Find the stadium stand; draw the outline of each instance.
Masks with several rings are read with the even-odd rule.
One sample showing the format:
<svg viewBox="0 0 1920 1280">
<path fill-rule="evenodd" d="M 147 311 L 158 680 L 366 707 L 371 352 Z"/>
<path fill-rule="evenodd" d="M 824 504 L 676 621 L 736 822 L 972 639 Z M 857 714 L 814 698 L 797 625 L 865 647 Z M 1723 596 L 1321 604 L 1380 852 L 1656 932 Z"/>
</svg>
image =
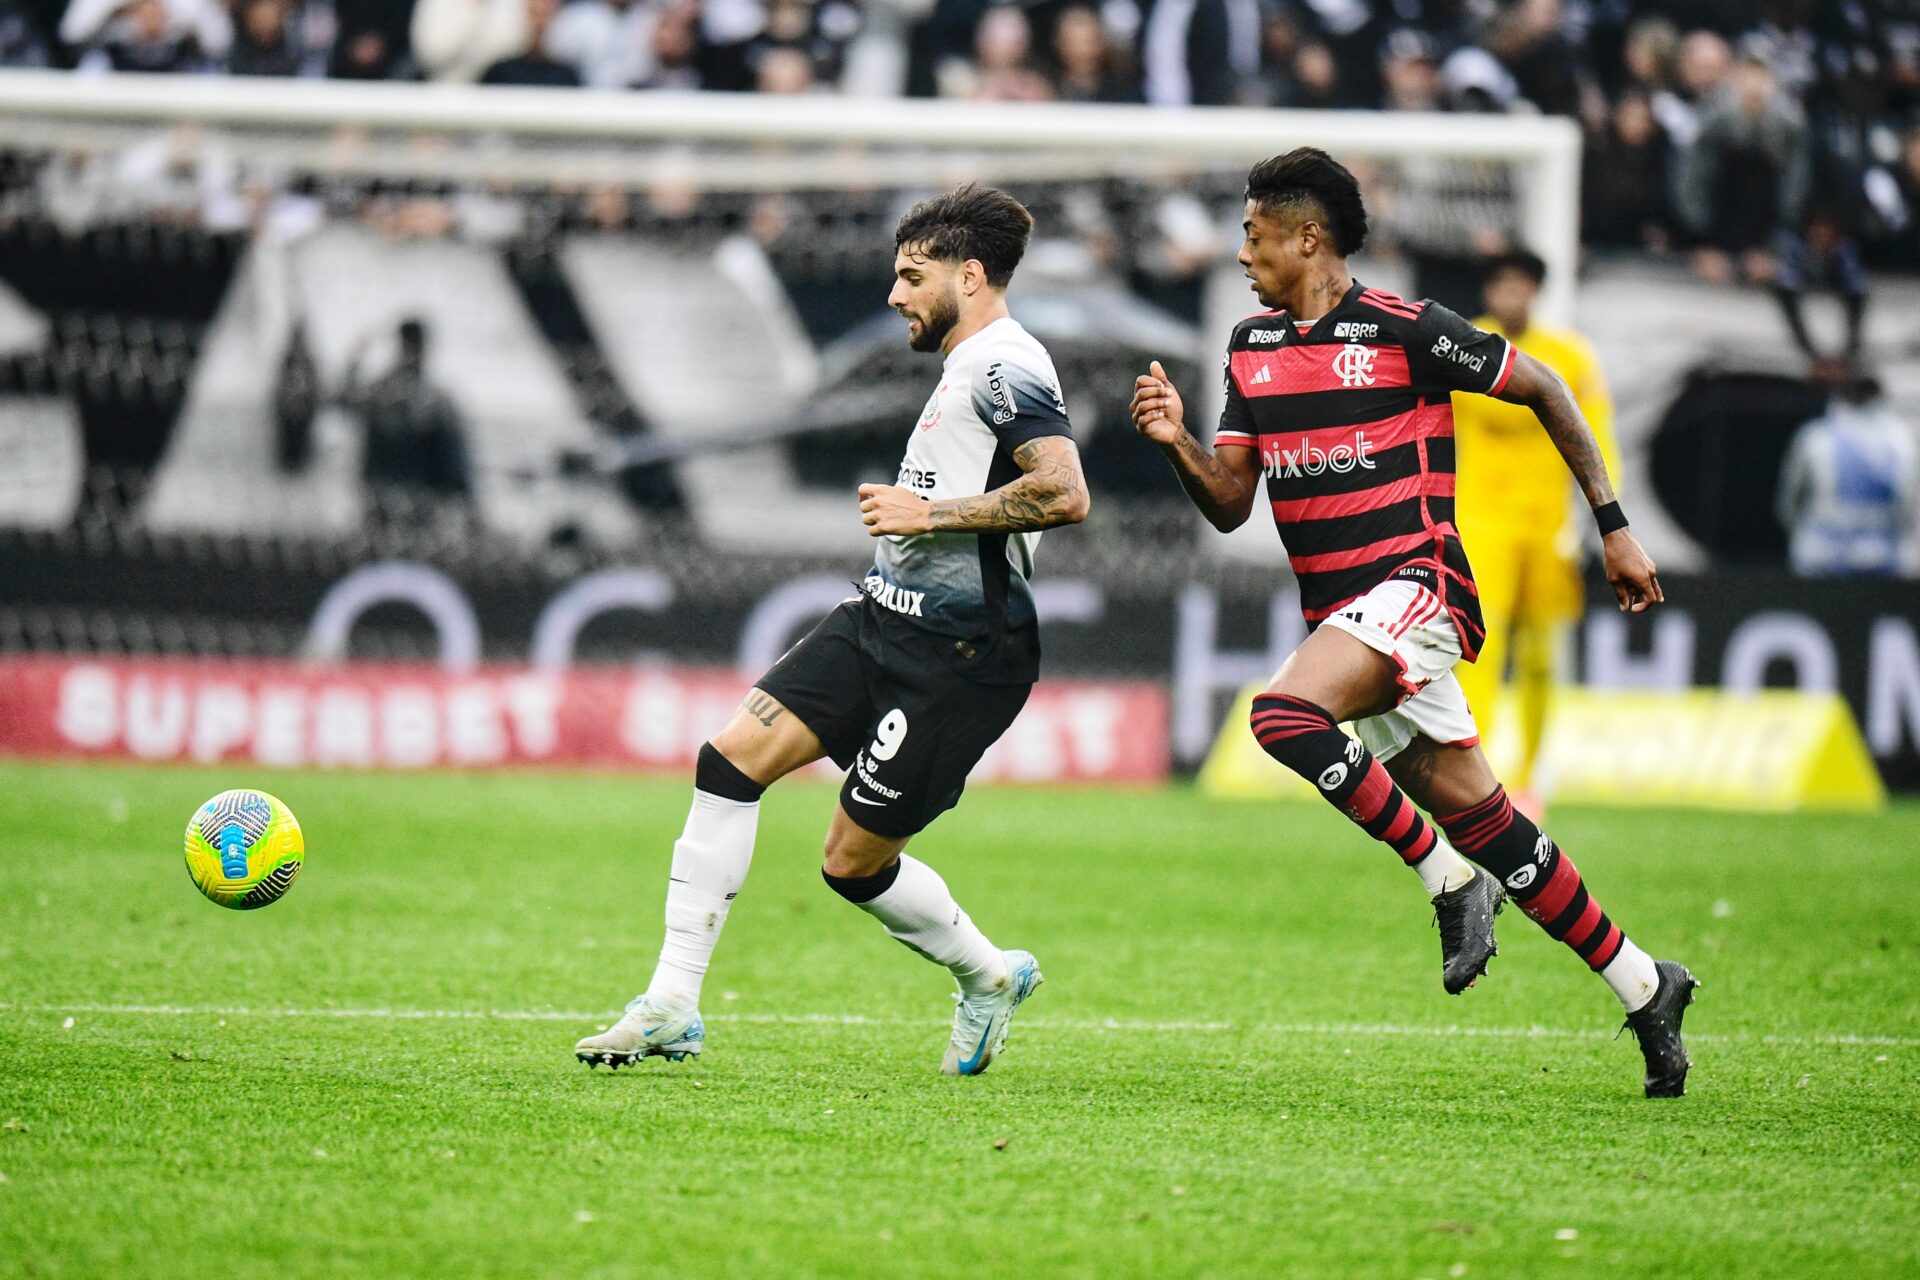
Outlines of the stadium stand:
<svg viewBox="0 0 1920 1280">
<path fill-rule="evenodd" d="M 539 608 L 583 575 L 642 564 L 703 609 L 592 625 L 579 639 L 583 657 L 627 658 L 638 646 L 726 659 L 746 612 L 793 584 L 830 596 L 866 548 L 843 508 L 852 485 L 875 479 L 926 388 L 883 305 L 892 223 L 912 199 L 949 181 L 951 159 L 896 150 L 891 182 L 827 182 L 763 149 L 746 157 L 776 178 L 689 181 L 691 154 L 578 147 L 579 178 L 515 146 L 375 137 L 350 127 L 299 135 L 178 125 L 11 129 L 0 156 L 0 536 L 13 588 L 0 602 L 0 649 L 285 656 L 301 652 L 316 598 L 359 566 L 403 559 L 449 575 L 479 603 L 488 657 L 526 657 Z M 416 3 L 0 0 L 0 65 L 108 77 L 130 70 L 214 78 L 541 83 L 498 93 L 645 95 L 655 89 L 888 98 L 1143 104 L 1143 119 L 1189 104 L 1418 112 L 1469 138 L 1484 121 L 1566 116 L 1582 136 L 1579 313 L 1613 382 L 1636 526 L 1665 568 L 1787 571 L 1790 536 L 1775 494 L 1794 435 L 1869 367 L 1888 423 L 1920 418 L 1920 369 L 1908 323 L 1920 299 L 1920 19 L 1902 5 L 1629 0 L 1304 0 L 1006 5 L 778 0 L 420 0 Z M 1073 671 L 1165 672 L 1179 637 L 1252 635 L 1269 610 L 1280 557 L 1268 528 L 1204 538 L 1124 419 L 1125 389 L 1147 358 L 1164 358 L 1209 419 L 1217 340 L 1248 305 L 1233 259 L 1243 167 L 1196 164 L 1184 172 L 1011 171 L 1041 230 L 1014 290 L 1016 309 L 1056 356 L 1101 516 L 1046 548 L 1060 618 L 1134 608 L 1163 637 L 1122 655 L 1067 626 L 1053 646 Z M 1363 264 L 1368 283 L 1476 311 L 1480 261 L 1527 240 L 1526 181 L 1502 164 L 1404 156 L 1358 161 L 1378 227 Z M 352 636 L 358 656 L 431 657 L 438 641 L 404 610 L 374 610 Z M 457 463 L 377 446 L 406 423 L 430 423 Z M 412 323 L 425 350 L 409 373 L 401 330 Z"/>
</svg>

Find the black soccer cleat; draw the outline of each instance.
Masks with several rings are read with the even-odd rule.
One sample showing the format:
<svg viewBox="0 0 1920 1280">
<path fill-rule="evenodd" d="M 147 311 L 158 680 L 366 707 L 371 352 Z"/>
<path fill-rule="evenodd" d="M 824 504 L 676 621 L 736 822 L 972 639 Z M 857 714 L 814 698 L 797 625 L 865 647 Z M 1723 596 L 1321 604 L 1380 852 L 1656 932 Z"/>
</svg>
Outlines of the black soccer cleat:
<svg viewBox="0 0 1920 1280">
<path fill-rule="evenodd" d="M 1485 973 L 1490 958 L 1498 953 L 1493 921 L 1503 907 L 1506 895 L 1497 877 L 1481 869 L 1465 884 L 1431 898 L 1442 943 L 1444 987 L 1449 994 L 1460 994 Z"/>
<path fill-rule="evenodd" d="M 1684 965 L 1674 961 L 1656 961 L 1659 984 L 1652 999 L 1640 1009 L 1627 1015 L 1624 1029 L 1632 1029 L 1645 1059 L 1645 1097 L 1683 1097 L 1690 1063 L 1680 1034 L 1685 1011 L 1693 999 L 1693 992 L 1701 985 Z"/>
</svg>

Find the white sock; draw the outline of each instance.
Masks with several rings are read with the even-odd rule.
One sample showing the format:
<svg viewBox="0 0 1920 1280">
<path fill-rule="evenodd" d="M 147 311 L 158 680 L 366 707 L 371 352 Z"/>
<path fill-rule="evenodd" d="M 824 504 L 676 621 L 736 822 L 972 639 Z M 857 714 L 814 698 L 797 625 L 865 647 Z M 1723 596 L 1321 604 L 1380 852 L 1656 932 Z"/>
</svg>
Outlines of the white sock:
<svg viewBox="0 0 1920 1280">
<path fill-rule="evenodd" d="M 739 802 L 696 790 L 683 834 L 675 844 L 665 910 L 666 929 L 658 964 L 646 993 L 676 1007 L 697 1007 L 705 974 L 732 901 L 744 882 L 752 858 L 760 802 Z"/>
<path fill-rule="evenodd" d="M 1471 881 L 1477 870 L 1459 854 L 1435 826 L 1436 843 L 1433 849 L 1413 867 L 1419 876 L 1430 899 L 1447 890 L 1457 888 Z"/>
<path fill-rule="evenodd" d="M 1620 948 L 1613 959 L 1599 971 L 1629 1014 L 1643 1007 L 1656 995 L 1659 979 L 1654 960 L 1629 939 L 1623 938 Z"/>
<path fill-rule="evenodd" d="M 858 906 L 882 922 L 890 936 L 951 971 L 965 994 L 983 994 L 1000 988 L 1010 977 L 1002 952 L 990 942 L 955 901 L 943 879 L 930 866 L 904 854 L 900 856 L 898 877 L 886 891 Z"/>
</svg>

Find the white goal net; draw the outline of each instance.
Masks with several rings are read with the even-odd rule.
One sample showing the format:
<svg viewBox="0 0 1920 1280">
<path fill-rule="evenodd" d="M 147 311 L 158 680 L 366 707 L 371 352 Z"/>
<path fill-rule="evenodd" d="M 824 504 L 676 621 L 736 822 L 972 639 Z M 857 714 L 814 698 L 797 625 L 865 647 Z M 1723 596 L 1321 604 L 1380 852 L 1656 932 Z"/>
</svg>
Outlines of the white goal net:
<svg viewBox="0 0 1920 1280">
<path fill-rule="evenodd" d="M 96 504 L 113 530 L 300 540 L 374 539 L 429 556 L 483 543 L 535 554 L 558 548 L 630 548 L 663 531 L 716 552 L 848 557 L 864 550 L 844 494 L 889 467 L 900 423 L 920 407 L 930 366 L 906 350 L 886 305 L 894 222 L 913 200 L 969 179 L 1006 186 L 1034 209 L 1039 229 L 1015 285 L 1015 309 L 1054 352 L 1096 489 L 1133 496 L 1128 519 L 1173 521 L 1177 495 L 1123 416 L 1133 374 L 1156 356 L 1191 382 L 1198 423 L 1214 416 L 1217 355 L 1231 322 L 1253 307 L 1233 258 L 1248 164 L 1304 142 L 1325 146 L 1363 177 L 1376 232 L 1355 270 L 1371 283 L 1472 308 L 1478 257 L 1522 244 L 1549 261 L 1544 314 L 1570 315 L 1576 248 L 1578 136 L 1570 122 L 1542 118 L 948 103 L 8 73 L 0 86 L 0 526 L 69 527 Z M 385 405 L 412 420 L 454 423 L 459 457 L 400 461 L 446 477 L 384 494 L 365 422 Z M 1133 553 L 1092 539 L 1078 553 L 1143 573 Z M 1177 545 L 1165 572 L 1187 571 Z"/>
</svg>

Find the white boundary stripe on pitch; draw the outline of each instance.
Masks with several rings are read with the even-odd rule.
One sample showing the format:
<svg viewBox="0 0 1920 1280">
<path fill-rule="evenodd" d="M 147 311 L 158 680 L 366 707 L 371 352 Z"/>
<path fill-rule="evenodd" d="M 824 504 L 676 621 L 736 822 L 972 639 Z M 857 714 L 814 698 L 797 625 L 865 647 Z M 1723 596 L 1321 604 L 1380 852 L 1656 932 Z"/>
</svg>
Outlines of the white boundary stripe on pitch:
<svg viewBox="0 0 1920 1280">
<path fill-rule="evenodd" d="M 1156 1021 L 1047 1019 L 1023 1017 L 1021 1026 L 1034 1031 L 1053 1030 L 1104 1033 L 1240 1033 L 1327 1037 L 1466 1038 L 1575 1040 L 1615 1038 L 1602 1030 L 1535 1027 L 1487 1027 L 1453 1024 L 1430 1026 L 1383 1023 L 1235 1023 L 1224 1021 Z M 532 1021 L 603 1025 L 610 1016 L 607 1012 L 407 1009 L 372 1007 L 314 1008 L 252 1008 L 241 1006 L 184 1006 L 161 1004 L 31 1004 L 0 1002 L 0 1011 L 18 1013 L 152 1016 L 430 1021 Z M 1920 1048 L 1920 1037 L 1867 1034 L 1757 1035 L 1738 1033 L 1689 1035 L 1691 1041 L 1797 1046 Z M 707 1019 L 718 1024 L 920 1028 L 936 1025 L 931 1019 L 879 1018 L 856 1014 L 742 1013 L 725 1013 Z"/>
</svg>

